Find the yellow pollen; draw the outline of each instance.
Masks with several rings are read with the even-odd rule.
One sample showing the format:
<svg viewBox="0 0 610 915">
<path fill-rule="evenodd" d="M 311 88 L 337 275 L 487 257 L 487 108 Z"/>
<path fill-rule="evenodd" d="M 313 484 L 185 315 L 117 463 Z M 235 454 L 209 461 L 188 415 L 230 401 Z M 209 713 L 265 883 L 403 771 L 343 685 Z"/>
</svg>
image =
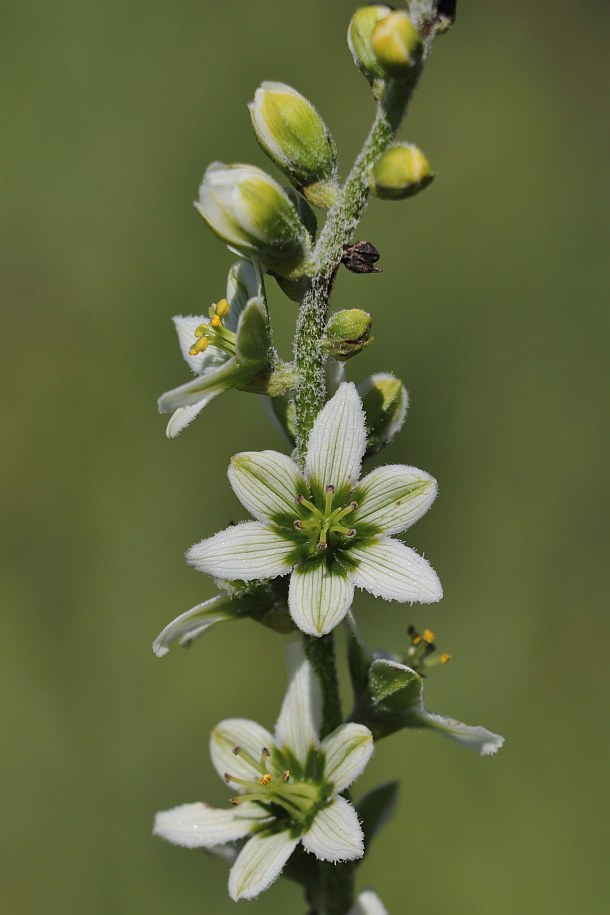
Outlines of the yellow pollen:
<svg viewBox="0 0 610 915">
<path fill-rule="evenodd" d="M 412 641 L 413 645 L 418 645 L 421 641 L 421 637 L 419 633 L 415 633 L 412 638 Z"/>
<path fill-rule="evenodd" d="M 428 643 L 432 643 L 435 639 L 436 638 L 435 633 L 428 629 L 425 629 L 423 633 L 423 639 Z"/>
<path fill-rule="evenodd" d="M 264 786 L 266 786 L 271 782 L 272 778 L 272 777 L 269 773 L 265 773 L 259 780 L 260 784 Z"/>
<path fill-rule="evenodd" d="M 189 348 L 189 355 L 194 356 L 206 350 L 209 344 L 207 337 L 202 336 Z"/>
<path fill-rule="evenodd" d="M 220 317 L 216 314 L 211 318 L 210 322 L 210 326 L 214 328 L 221 326 L 222 322 Z"/>
<path fill-rule="evenodd" d="M 449 653 L 445 653 L 440 656 L 439 661 L 440 659 L 440 663 L 445 664 L 449 662 L 452 658 L 452 657 Z"/>
<path fill-rule="evenodd" d="M 228 314 L 230 310 L 230 304 L 226 298 L 222 298 L 215 306 L 215 310 L 217 315 L 221 318 Z"/>
</svg>

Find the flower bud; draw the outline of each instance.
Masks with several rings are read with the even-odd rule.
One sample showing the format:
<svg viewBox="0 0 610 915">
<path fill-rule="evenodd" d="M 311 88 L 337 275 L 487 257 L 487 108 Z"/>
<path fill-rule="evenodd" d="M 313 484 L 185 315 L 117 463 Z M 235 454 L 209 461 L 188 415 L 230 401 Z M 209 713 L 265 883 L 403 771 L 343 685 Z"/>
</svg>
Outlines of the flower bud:
<svg viewBox="0 0 610 915">
<path fill-rule="evenodd" d="M 357 10 L 352 17 L 348 30 L 348 45 L 353 57 L 355 64 L 373 87 L 374 96 L 379 97 L 386 74 L 376 57 L 371 41 L 373 32 L 378 22 L 389 15 L 392 11 L 390 7 L 382 4 L 373 4 Z"/>
<path fill-rule="evenodd" d="M 337 195 L 337 161 L 335 144 L 323 120 L 308 100 L 288 85 L 277 82 L 264 82 L 255 94 L 254 100 L 249 105 L 253 126 L 259 143 L 268 156 L 288 177 L 293 185 L 315 206 L 324 207 L 332 205 Z"/>
<path fill-rule="evenodd" d="M 420 35 L 405 11 L 395 11 L 386 16 L 375 25 L 371 38 L 371 44 L 378 63 L 385 75 L 400 78 L 407 76 L 420 59 L 422 47 Z"/>
<path fill-rule="evenodd" d="M 406 389 L 400 380 L 391 374 L 387 373 L 379 373 L 371 376 L 357 387 L 361 397 L 366 418 L 367 436 L 367 455 L 372 455 L 377 453 L 394 438 L 404 423 L 408 404 L 408 395 Z"/>
<path fill-rule="evenodd" d="M 323 348 L 327 354 L 340 361 L 344 361 L 358 354 L 371 343 L 371 330 L 372 320 L 370 314 L 361 309 L 356 308 L 338 311 L 329 319 L 323 341 Z"/>
<path fill-rule="evenodd" d="M 307 271 L 311 248 L 309 236 L 288 196 L 272 178 L 259 168 L 250 165 L 213 163 L 206 170 L 195 206 L 217 236 L 240 251 L 257 255 L 265 266 L 282 276 L 299 277 Z"/>
<path fill-rule="evenodd" d="M 368 182 L 372 194 L 381 199 L 401 200 L 413 196 L 429 185 L 434 178 L 434 174 L 426 157 L 415 145 L 401 143 L 389 149 L 373 164 L 368 173 Z"/>
</svg>

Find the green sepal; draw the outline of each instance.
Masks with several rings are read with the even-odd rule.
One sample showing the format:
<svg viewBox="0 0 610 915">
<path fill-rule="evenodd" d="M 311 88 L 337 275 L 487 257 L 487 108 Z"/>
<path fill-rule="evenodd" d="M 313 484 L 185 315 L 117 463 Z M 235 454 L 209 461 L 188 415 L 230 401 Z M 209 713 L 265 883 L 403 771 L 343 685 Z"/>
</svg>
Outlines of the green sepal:
<svg viewBox="0 0 610 915">
<path fill-rule="evenodd" d="M 365 794 L 355 805 L 365 836 L 365 855 L 368 853 L 372 840 L 390 820 L 396 809 L 399 797 L 400 785 L 399 781 L 391 781 L 375 787 Z"/>
<path fill-rule="evenodd" d="M 395 712 L 402 712 L 421 707 L 422 699 L 423 682 L 421 676 L 415 671 L 401 664 L 394 663 L 390 660 L 378 658 L 373 661 L 369 671 L 369 687 L 371 700 L 375 706 L 382 706 L 384 710 Z"/>
<path fill-rule="evenodd" d="M 271 334 L 268 316 L 264 301 L 261 297 L 251 298 L 240 316 L 237 330 L 236 347 L 237 358 L 241 362 L 251 361 L 268 364 L 271 350 Z"/>
</svg>

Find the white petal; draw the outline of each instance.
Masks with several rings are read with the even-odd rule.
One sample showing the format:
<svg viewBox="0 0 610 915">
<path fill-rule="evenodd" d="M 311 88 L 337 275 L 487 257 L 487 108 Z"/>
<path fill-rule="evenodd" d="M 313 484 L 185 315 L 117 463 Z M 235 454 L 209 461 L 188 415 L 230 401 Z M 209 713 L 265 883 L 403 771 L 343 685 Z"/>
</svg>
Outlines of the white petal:
<svg viewBox="0 0 610 915">
<path fill-rule="evenodd" d="M 469 726 L 451 718 L 447 718 L 427 711 L 420 711 L 417 716 L 421 723 L 438 730 L 444 735 L 455 740 L 465 746 L 477 751 L 483 756 L 495 754 L 504 744 L 504 737 L 494 733 L 481 726 Z"/>
<path fill-rule="evenodd" d="M 202 803 L 183 804 L 172 809 L 158 813 L 155 818 L 153 833 L 174 844 L 189 848 L 208 848 L 237 840 L 250 834 L 269 814 L 256 804 L 245 802 L 239 806 L 227 810 L 214 808 Z"/>
<path fill-rule="evenodd" d="M 298 517 L 296 498 L 300 492 L 306 493 L 306 484 L 296 464 L 286 455 L 271 450 L 259 452 L 242 452 L 232 457 L 228 472 L 229 480 L 234 491 L 243 506 L 256 518 L 261 521 L 274 520 L 286 520 L 282 517 L 288 515 L 288 522 Z"/>
<path fill-rule="evenodd" d="M 272 578 L 287 574 L 293 564 L 295 557 L 295 544 L 281 536 L 279 532 L 259 522 L 245 522 L 228 528 L 205 540 L 192 546 L 186 555 L 187 562 L 199 570 L 215 577 L 231 580 L 238 579 L 245 581 Z"/>
<path fill-rule="evenodd" d="M 292 839 L 287 830 L 273 835 L 255 835 L 246 843 L 231 870 L 229 878 L 229 894 L 234 901 L 254 898 L 269 887 L 277 878 L 298 843 L 299 839 Z"/>
<path fill-rule="evenodd" d="M 217 596 L 196 606 L 181 614 L 169 623 L 157 637 L 153 643 L 153 650 L 158 657 L 162 657 L 167 653 L 172 642 L 177 641 L 181 645 L 187 645 L 208 629 L 217 623 L 236 619 L 237 614 L 226 609 L 227 599 L 223 594 Z"/>
<path fill-rule="evenodd" d="M 437 495 L 437 483 L 433 477 L 417 468 L 400 465 L 390 465 L 377 468 L 361 480 L 353 497 L 361 506 L 350 518 L 350 522 L 357 530 L 360 525 L 370 525 L 375 529 L 373 533 L 395 534 L 404 531 L 426 513 Z"/>
<path fill-rule="evenodd" d="M 173 320 L 176 330 L 182 355 L 188 365 L 194 373 L 200 375 L 206 370 L 215 368 L 227 361 L 229 357 L 227 353 L 210 345 L 205 351 L 194 356 L 189 355 L 189 349 L 196 341 L 195 331 L 201 324 L 209 322 L 209 318 L 202 316 L 175 316 Z"/>
<path fill-rule="evenodd" d="M 354 584 L 378 597 L 401 602 L 416 602 L 425 603 L 436 602 L 442 598 L 442 587 L 436 573 L 425 559 L 399 541 L 388 538 L 379 538 L 361 546 L 354 544 L 349 550 L 349 559 L 356 563 L 356 567 L 349 569 L 348 573 Z"/>
<path fill-rule="evenodd" d="M 369 729 L 361 724 L 347 723 L 339 727 L 324 739 L 320 747 L 325 755 L 324 778 L 332 783 L 334 792 L 339 793 L 352 784 L 365 768 L 373 752 L 373 736 Z"/>
<path fill-rule="evenodd" d="M 388 915 L 388 912 L 375 892 L 371 890 L 365 890 L 359 895 L 355 904 L 350 910 L 348 915 Z"/>
<path fill-rule="evenodd" d="M 166 434 L 169 439 L 174 438 L 190 424 L 193 420 L 210 401 L 221 392 L 218 390 L 205 394 L 196 404 L 190 406 L 180 407 L 174 411 L 168 423 L 166 430 Z"/>
<path fill-rule="evenodd" d="M 350 580 L 336 564 L 329 566 L 325 560 L 313 560 L 297 565 L 291 575 L 289 594 L 289 608 L 291 616 L 297 626 L 305 633 L 315 636 L 321 636 L 328 633 L 342 621 L 353 601 L 353 586 Z"/>
<path fill-rule="evenodd" d="M 210 753 L 213 764 L 220 777 L 224 780 L 227 773 L 238 778 L 251 779 L 261 775 L 247 759 L 247 755 L 256 762 L 260 761 L 263 748 L 271 750 L 274 742 L 271 734 L 263 727 L 256 722 L 246 719 L 235 718 L 222 720 L 213 730 L 210 737 Z M 243 751 L 243 755 L 236 755 L 233 750 L 238 747 Z"/>
<path fill-rule="evenodd" d="M 316 814 L 311 827 L 302 837 L 303 846 L 320 860 L 336 862 L 356 859 L 362 857 L 364 853 L 364 838 L 356 812 L 351 804 L 342 797 L 335 797 L 331 804 Z"/>
<path fill-rule="evenodd" d="M 279 748 L 288 748 L 300 763 L 304 764 L 311 748 L 319 745 L 319 734 L 321 719 L 322 700 L 319 682 L 305 656 L 301 642 L 295 642 L 288 645 L 287 656 L 289 671 L 289 684 L 275 728 L 275 742 Z"/>
<path fill-rule="evenodd" d="M 207 402 L 215 395 L 245 382 L 251 375 L 251 371 L 246 367 L 240 366 L 235 357 L 227 357 L 222 363 L 212 368 L 208 369 L 200 375 L 181 385 L 162 394 L 157 401 L 159 412 L 164 413 L 171 412 L 182 407 L 197 406 L 203 398 L 207 398 Z"/>
<path fill-rule="evenodd" d="M 337 489 L 339 498 L 348 490 L 352 488 L 359 476 L 361 463 L 366 447 L 366 439 L 364 415 L 361 400 L 353 383 L 342 383 L 335 394 L 316 417 L 310 436 L 306 458 L 305 475 L 315 489 L 322 493 L 327 485 L 334 485 Z"/>
</svg>

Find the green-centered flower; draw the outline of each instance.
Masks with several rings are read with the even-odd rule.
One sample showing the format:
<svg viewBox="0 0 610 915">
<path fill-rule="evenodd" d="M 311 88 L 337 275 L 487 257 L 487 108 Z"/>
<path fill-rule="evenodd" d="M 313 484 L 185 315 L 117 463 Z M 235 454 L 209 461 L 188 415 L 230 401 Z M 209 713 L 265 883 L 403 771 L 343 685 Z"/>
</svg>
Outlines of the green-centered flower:
<svg viewBox="0 0 610 915">
<path fill-rule="evenodd" d="M 426 560 L 390 535 L 405 531 L 426 512 L 437 494 L 436 481 L 428 474 L 413 467 L 394 465 L 377 468 L 358 482 L 361 463 L 367 445 L 362 402 L 353 383 L 343 383 L 317 417 L 310 436 L 304 473 L 289 456 L 273 451 L 239 453 L 232 459 L 228 473 L 235 494 L 257 520 L 235 525 L 191 547 L 186 558 L 196 568 L 217 578 L 252 581 L 290 574 L 289 609 L 294 622 L 304 632 L 318 637 L 329 632 L 342 620 L 352 603 L 355 586 L 388 600 L 429 603 L 443 597 L 439 578 Z"/>
<path fill-rule="evenodd" d="M 323 740 L 319 739 L 321 708 L 319 684 L 298 642 L 289 647 L 290 682 L 273 735 L 254 721 L 236 718 L 222 721 L 213 731 L 210 744 L 211 759 L 218 774 L 236 793 L 230 809 L 215 809 L 203 803 L 188 803 L 156 815 L 154 833 L 175 844 L 190 848 L 215 848 L 246 839 L 232 867 L 229 878 L 229 893 L 234 900 L 253 898 L 269 887 L 276 878 L 299 843 L 321 861 L 339 862 L 361 858 L 364 852 L 363 833 L 354 808 L 341 794 L 363 771 L 373 751 L 372 735 L 366 727 L 352 723 L 341 725 Z"/>
<path fill-rule="evenodd" d="M 165 393 L 159 398 L 158 406 L 160 413 L 173 412 L 167 428 L 167 436 L 172 438 L 178 435 L 214 397 L 228 389 L 248 387 L 269 376 L 272 367 L 273 353 L 261 271 L 257 261 L 241 260 L 234 264 L 229 271 L 226 297 L 210 307 L 208 316 L 176 316 L 174 320 L 183 357 L 197 378 Z"/>
</svg>

